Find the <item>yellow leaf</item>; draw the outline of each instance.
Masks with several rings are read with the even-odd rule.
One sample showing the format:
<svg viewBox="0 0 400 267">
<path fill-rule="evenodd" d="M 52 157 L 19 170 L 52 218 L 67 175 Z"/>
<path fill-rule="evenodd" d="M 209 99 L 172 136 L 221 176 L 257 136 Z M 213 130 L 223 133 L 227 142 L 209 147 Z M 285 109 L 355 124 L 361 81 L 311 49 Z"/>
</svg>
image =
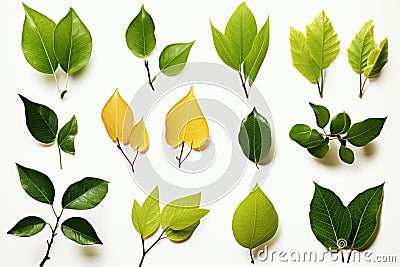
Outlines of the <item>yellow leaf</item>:
<svg viewBox="0 0 400 267">
<path fill-rule="evenodd" d="M 167 143 L 171 146 L 175 147 L 181 145 L 183 141 L 188 147 L 192 146 L 193 149 L 199 150 L 201 146 L 209 136 L 209 130 L 207 122 L 195 97 L 193 90 L 193 86 L 191 86 L 189 93 L 172 107 L 169 111 L 166 117 L 166 131 L 165 136 Z"/>
<path fill-rule="evenodd" d="M 133 126 L 134 118 L 133 112 L 130 107 L 119 94 L 118 89 L 116 89 L 113 95 L 109 99 L 105 105 L 102 110 L 101 116 L 105 127 L 110 138 L 114 141 L 118 140 L 125 144 L 129 143 L 130 134 Z"/>
<path fill-rule="evenodd" d="M 130 138 L 130 144 L 132 148 L 142 153 L 146 151 L 148 147 L 149 141 L 148 135 L 143 118 L 133 127 Z"/>
</svg>

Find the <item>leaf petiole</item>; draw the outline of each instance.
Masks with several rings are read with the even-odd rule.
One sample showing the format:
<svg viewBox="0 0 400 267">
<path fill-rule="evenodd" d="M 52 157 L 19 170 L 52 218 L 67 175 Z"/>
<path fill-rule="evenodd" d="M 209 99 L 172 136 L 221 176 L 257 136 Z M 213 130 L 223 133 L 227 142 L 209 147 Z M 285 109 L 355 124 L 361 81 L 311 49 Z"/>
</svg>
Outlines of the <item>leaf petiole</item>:
<svg viewBox="0 0 400 267">
<path fill-rule="evenodd" d="M 192 151 L 193 149 L 193 143 L 192 141 L 190 149 L 187 155 L 182 159 L 183 155 L 184 147 L 185 142 L 182 142 L 180 156 L 176 156 L 177 161 L 178 159 L 179 164 L 178 164 L 180 169 L 182 164 L 182 163 L 186 160 Z"/>
<path fill-rule="evenodd" d="M 134 166 L 135 162 L 138 156 L 139 151 L 137 150 L 136 154 L 133 160 L 131 161 L 124 151 L 123 150 L 120 143 L 118 138 L 116 139 L 117 143 L 117 147 L 121 152 L 130 165 L 133 173 L 134 171 L 135 173 Z"/>
<path fill-rule="evenodd" d="M 148 82 L 152 90 L 155 91 L 155 89 L 153 85 L 153 79 L 152 81 L 149 67 L 149 63 L 146 58 L 144 61 L 145 68 L 146 67 L 148 79 Z"/>
<path fill-rule="evenodd" d="M 241 71 L 238 72 L 238 73 L 240 77 L 241 83 L 245 93 L 247 99 L 248 97 L 249 99 L 249 94 L 247 89 L 246 86 L 246 79 L 243 78 Z"/>
<path fill-rule="evenodd" d="M 57 144 L 59 157 L 59 161 L 60 169 L 62 169 L 62 160 L 61 149 L 59 144 Z"/>
<path fill-rule="evenodd" d="M 139 264 L 139 267 L 141 267 L 143 263 L 145 257 L 148 252 L 156 246 L 159 242 L 165 238 L 164 233 L 169 229 L 167 228 L 162 231 L 162 232 L 155 242 L 146 250 L 145 247 L 144 241 L 143 237 L 141 237 L 142 243 L 142 256 L 141 260 Z"/>
</svg>

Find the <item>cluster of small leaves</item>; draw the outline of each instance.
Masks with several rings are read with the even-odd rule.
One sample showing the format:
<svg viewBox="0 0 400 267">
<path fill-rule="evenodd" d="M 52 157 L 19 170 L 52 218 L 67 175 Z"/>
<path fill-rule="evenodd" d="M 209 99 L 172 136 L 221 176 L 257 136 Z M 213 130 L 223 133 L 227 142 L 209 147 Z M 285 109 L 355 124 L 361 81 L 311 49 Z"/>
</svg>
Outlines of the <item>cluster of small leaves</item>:
<svg viewBox="0 0 400 267">
<path fill-rule="evenodd" d="M 249 98 L 250 88 L 255 80 L 267 53 L 269 45 L 270 33 L 269 17 L 258 33 L 257 31 L 257 24 L 254 16 L 250 9 L 247 7 L 246 3 L 242 3 L 235 11 L 227 23 L 224 34 L 214 27 L 210 21 L 214 45 L 219 56 L 226 65 L 238 71 L 246 97 Z M 248 81 L 249 88 L 245 87 Z"/>
<path fill-rule="evenodd" d="M 232 221 L 232 228 L 233 234 L 237 242 L 242 246 L 250 250 L 251 263 L 255 264 L 251 250 L 270 240 L 274 236 L 277 231 L 279 222 L 278 216 L 274 206 L 258 185 L 257 184 L 250 194 L 240 203 L 235 212 Z"/>
<path fill-rule="evenodd" d="M 21 95 L 19 95 L 24 104 L 25 110 L 26 124 L 29 131 L 34 138 L 39 142 L 46 145 L 50 145 L 56 142 L 58 147 L 60 168 L 62 169 L 61 150 L 68 154 L 75 155 L 75 150 L 74 139 L 78 132 L 78 126 L 75 114 L 58 132 L 58 118 L 55 112 L 47 106 L 33 102 Z"/>
<path fill-rule="evenodd" d="M 374 39 L 374 28 L 373 21 L 369 20 L 364 24 L 360 30 L 355 36 L 350 45 L 348 49 L 348 60 L 352 68 L 360 77 L 359 82 L 359 96 L 361 99 L 364 93 L 366 81 L 370 78 L 373 78 L 378 76 L 381 70 L 388 61 L 388 41 L 387 37 L 377 46 Z M 364 81 L 362 81 L 362 75 L 364 75 Z"/>
<path fill-rule="evenodd" d="M 39 233 L 48 225 L 51 230 L 51 237 L 47 242 L 47 251 L 40 265 L 42 267 L 46 261 L 50 259 L 49 254 L 59 227 L 64 235 L 69 239 L 81 245 L 85 245 L 102 244 L 102 243 L 91 224 L 83 218 L 78 217 L 74 217 L 67 219 L 59 225 L 60 220 L 65 209 L 82 210 L 87 210 L 96 207 L 105 197 L 108 191 L 108 182 L 97 178 L 87 177 L 78 182 L 71 184 L 66 190 L 61 200 L 62 211 L 58 214 L 56 213 L 54 207 L 55 190 L 53 184 L 48 176 L 38 171 L 16 164 L 20 179 L 21 184 L 26 193 L 36 201 L 50 205 L 56 218 L 56 222 L 53 226 L 41 218 L 34 216 L 28 216 L 18 222 L 8 233 L 9 234 L 21 237 L 29 237 Z"/>
<path fill-rule="evenodd" d="M 133 204 L 131 217 L 133 225 L 136 230 L 140 235 L 142 240 L 142 257 L 138 267 L 142 266 L 145 257 L 148 252 L 163 239 L 167 238 L 174 242 L 183 242 L 189 239 L 200 223 L 200 220 L 210 211 L 207 209 L 199 208 L 201 199 L 201 193 L 196 194 L 174 200 L 166 205 L 160 213 L 159 196 L 159 191 L 158 187 L 155 187 L 148 197 L 147 197 L 142 206 L 135 200 Z M 156 233 L 160 227 L 161 225 L 162 231 L 160 235 L 153 244 L 146 249 L 145 246 L 145 241 Z"/>
<path fill-rule="evenodd" d="M 144 62 L 148 76 L 148 82 L 153 91 L 154 89 L 153 82 L 160 73 L 170 76 L 176 75 L 182 71 L 187 61 L 191 49 L 195 41 L 187 43 L 176 43 L 166 46 L 161 53 L 159 57 L 159 66 L 160 72 L 151 79 L 149 64 L 147 58 L 153 51 L 156 45 L 155 26 L 152 18 L 149 13 L 145 9 L 143 4 L 137 16 L 132 21 L 128 27 L 125 36 L 127 45 L 131 52 L 137 57 L 144 58 Z"/>
<path fill-rule="evenodd" d="M 88 62 L 90 58 L 92 50 L 92 38 L 89 31 L 77 14 L 74 9 L 70 8 L 68 14 L 57 24 L 49 18 L 24 4 L 23 4 L 25 11 L 25 18 L 22 35 L 22 50 L 27 61 L 33 68 L 42 73 L 47 74 L 53 74 L 61 97 L 63 98 L 68 89 L 68 76 L 82 69 Z M 59 87 L 56 72 L 59 64 L 62 70 L 66 73 L 66 81 L 65 88 L 62 92 Z"/>
<path fill-rule="evenodd" d="M 338 56 L 340 49 L 340 42 L 330 20 L 323 9 L 319 14 L 306 28 L 306 34 L 291 27 L 290 30 L 290 39 L 292 62 L 293 66 L 306 78 L 312 83 L 317 84 L 319 90 L 319 94 L 321 98 L 323 97 L 324 83 L 324 72 Z"/>
<path fill-rule="evenodd" d="M 297 143 L 308 150 L 309 153 L 315 157 L 323 159 L 329 150 L 329 141 L 337 139 L 340 143 L 339 156 L 342 161 L 351 165 L 354 161 L 354 153 L 351 149 L 347 147 L 347 142 L 357 147 L 362 147 L 366 145 L 376 138 L 380 133 L 387 118 L 370 118 L 352 125 L 350 117 L 347 113 L 343 112 L 336 115 L 330 122 L 330 133 L 327 133 L 324 129 L 328 124 L 330 120 L 330 112 L 326 107 L 309 103 L 313 110 L 315 115 L 318 127 L 322 129 L 322 133 L 315 129 L 311 129 L 309 126 L 302 124 L 297 124 L 293 126 L 289 134 L 290 138 Z"/>
<path fill-rule="evenodd" d="M 310 211 L 309 215 L 311 227 L 314 234 L 327 250 L 332 251 L 341 251 L 346 249 L 350 250 L 347 262 L 349 262 L 351 257 L 351 251 L 355 250 L 358 251 L 364 250 L 371 245 L 376 235 L 375 235 L 378 228 L 380 212 L 383 198 L 383 190 L 384 184 L 371 188 L 357 195 L 346 207 L 335 193 L 330 190 L 320 186 L 315 182 L 315 188 L 314 195 L 310 207 Z M 344 263 L 344 258 L 342 253 L 342 259 Z"/>
</svg>

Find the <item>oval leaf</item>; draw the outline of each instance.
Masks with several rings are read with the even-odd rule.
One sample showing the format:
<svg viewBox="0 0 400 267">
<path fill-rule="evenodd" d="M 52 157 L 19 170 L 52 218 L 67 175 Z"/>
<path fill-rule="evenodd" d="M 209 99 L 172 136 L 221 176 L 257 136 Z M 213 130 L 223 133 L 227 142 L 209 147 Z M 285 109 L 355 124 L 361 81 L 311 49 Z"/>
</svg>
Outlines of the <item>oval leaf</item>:
<svg viewBox="0 0 400 267">
<path fill-rule="evenodd" d="M 316 147 L 310 148 L 307 149 L 309 153 L 315 157 L 320 159 L 324 158 L 329 150 L 329 138 L 326 138 L 324 142 L 320 145 Z"/>
<path fill-rule="evenodd" d="M 191 49 L 195 41 L 188 43 L 177 43 L 166 46 L 159 57 L 159 65 L 160 71 L 167 75 L 171 76 L 172 75 L 176 75 L 181 72 L 184 67 L 186 63 Z"/>
<path fill-rule="evenodd" d="M 147 132 L 143 118 L 133 127 L 130 138 L 130 144 L 132 148 L 142 153 L 144 153 L 148 148 L 149 143 L 148 132 Z"/>
<path fill-rule="evenodd" d="M 332 120 L 330 126 L 330 130 L 331 134 L 342 134 L 346 133 L 349 129 L 351 125 L 351 120 L 348 114 L 344 112 L 337 114 Z"/>
<path fill-rule="evenodd" d="M 21 237 L 30 237 L 35 235 L 42 231 L 46 225 L 46 222 L 42 219 L 38 217 L 34 216 L 28 216 L 30 217 L 26 217 L 18 222 L 12 229 L 7 232 L 7 234 L 9 234 Z"/>
<path fill-rule="evenodd" d="M 330 118 L 330 114 L 329 110 L 325 107 L 321 105 L 316 105 L 312 103 L 309 103 L 313 110 L 315 115 L 317 124 L 320 128 L 324 128 L 329 122 Z"/>
<path fill-rule="evenodd" d="M 385 66 L 388 61 L 388 40 L 386 37 L 380 44 L 379 46 L 372 50 L 368 57 L 367 64 L 367 66 L 364 71 L 364 75 L 368 78 L 375 77 L 380 73 L 381 69 Z"/>
<path fill-rule="evenodd" d="M 344 146 L 340 146 L 339 151 L 339 155 L 341 160 L 346 163 L 351 164 L 354 162 L 354 153 L 351 149 Z"/>
<path fill-rule="evenodd" d="M 289 137 L 300 145 L 305 148 L 312 148 L 320 146 L 325 140 L 322 134 L 317 131 L 318 130 L 312 129 L 308 126 L 303 124 L 298 124 L 294 126 L 293 126 L 289 134 Z"/>
<path fill-rule="evenodd" d="M 60 130 L 58 134 L 57 141 L 58 144 L 61 149 L 65 152 L 70 154 L 75 155 L 75 151 L 74 140 L 78 132 L 78 128 L 77 121 L 75 115 L 74 115 L 69 122 L 66 123 Z"/>
<path fill-rule="evenodd" d="M 213 40 L 215 49 L 216 49 L 217 53 L 223 62 L 230 67 L 236 70 L 240 71 L 241 66 L 240 65 L 240 58 L 237 52 L 235 51 L 233 46 L 223 34 L 217 29 L 216 29 L 210 21 L 210 25 L 211 27 Z"/>
<path fill-rule="evenodd" d="M 81 245 L 87 245 L 102 244 L 101 240 L 98 237 L 94 229 L 88 221 L 82 218 L 76 217 L 68 219 L 61 224 L 61 229 L 64 235 L 69 239 Z"/>
<path fill-rule="evenodd" d="M 168 230 L 164 232 L 166 233 L 165 234 L 168 239 L 174 242 L 183 242 L 189 239 L 193 233 L 200 223 L 200 221 L 197 222 L 190 226 L 181 230 L 166 229 Z"/>
<path fill-rule="evenodd" d="M 350 128 L 345 139 L 349 141 L 352 145 L 359 147 L 366 145 L 377 137 L 380 133 L 387 118 L 370 118 L 360 122 L 356 123 L 350 127 Z"/>
</svg>

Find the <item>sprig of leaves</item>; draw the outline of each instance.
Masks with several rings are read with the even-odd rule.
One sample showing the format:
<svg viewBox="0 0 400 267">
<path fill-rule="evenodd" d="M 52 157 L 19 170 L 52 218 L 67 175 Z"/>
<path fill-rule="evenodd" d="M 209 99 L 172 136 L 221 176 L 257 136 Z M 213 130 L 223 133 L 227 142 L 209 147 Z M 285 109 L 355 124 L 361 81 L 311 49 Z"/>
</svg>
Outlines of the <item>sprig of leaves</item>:
<svg viewBox="0 0 400 267">
<path fill-rule="evenodd" d="M 72 7 L 65 17 L 57 24 L 45 15 L 23 4 L 25 12 L 25 18 L 22 35 L 22 50 L 27 61 L 33 68 L 42 73 L 47 74 L 52 74 L 54 78 L 62 100 L 68 89 L 68 81 L 69 75 L 77 72 L 87 65 L 91 55 L 92 49 L 92 38 L 90 32 Z M 59 64 L 66 75 L 65 89 L 62 92 L 59 86 L 56 71 Z"/>
<path fill-rule="evenodd" d="M 134 228 L 140 234 L 142 242 L 142 251 L 143 251 L 139 267 L 142 266 L 146 255 L 152 249 L 162 240 L 166 238 L 174 242 L 183 242 L 189 239 L 200 223 L 200 221 L 204 216 L 208 214 L 209 210 L 207 209 L 200 208 L 201 193 L 200 193 L 177 199 L 169 203 L 163 208 L 162 212 L 160 212 L 159 198 L 159 190 L 156 186 L 141 206 L 135 199 L 133 204 L 131 217 Z M 162 232 L 153 244 L 146 249 L 145 246 L 145 241 L 156 233 L 160 227 L 161 225 Z"/>
<path fill-rule="evenodd" d="M 61 150 L 68 154 L 75 155 L 75 148 L 74 141 L 78 131 L 78 126 L 75 114 L 58 132 L 58 118 L 55 112 L 47 106 L 33 102 L 21 95 L 19 95 L 24 105 L 25 109 L 26 124 L 29 131 L 34 138 L 39 142 L 45 145 L 51 145 L 57 142 L 57 148 L 58 146 L 60 170 L 62 166 Z"/>
<path fill-rule="evenodd" d="M 145 9 L 143 4 L 137 16 L 132 21 L 128 27 L 125 36 L 127 45 L 130 51 L 136 56 L 144 59 L 144 64 L 147 71 L 148 82 L 153 91 L 155 90 L 153 83 L 159 74 L 163 73 L 168 76 L 176 75 L 180 73 L 186 64 L 190 51 L 195 41 L 187 43 L 176 43 L 166 46 L 161 53 L 159 57 L 159 66 L 160 72 L 152 78 L 150 73 L 149 62 L 147 58 L 153 51 L 156 46 L 155 27 L 154 22 L 150 14 Z"/>
<path fill-rule="evenodd" d="M 214 44 L 216 50 L 219 56 L 225 64 L 237 71 L 240 77 L 242 86 L 244 90 L 246 97 L 249 98 L 250 89 L 256 78 L 267 53 L 269 45 L 270 31 L 269 17 L 258 33 L 257 31 L 257 25 L 253 14 L 247 6 L 245 2 L 242 2 L 235 11 L 230 18 L 226 26 L 224 34 L 214 27 L 211 21 L 210 22 Z"/>
<path fill-rule="evenodd" d="M 35 170 L 16 164 L 20 179 L 21 185 L 28 195 L 37 201 L 45 204 L 50 205 L 56 219 L 56 223 L 52 225 L 41 218 L 34 216 L 29 216 L 22 219 L 10 230 L 6 233 L 21 237 L 29 237 L 37 234 L 43 230 L 48 225 L 51 230 L 51 238 L 47 242 L 47 250 L 45 255 L 39 266 L 43 267 L 50 258 L 50 252 L 59 226 L 63 234 L 69 239 L 80 245 L 87 245 L 102 244 L 93 227 L 85 218 L 75 217 L 70 218 L 59 224 L 62 216 L 65 209 L 82 210 L 87 210 L 96 207 L 105 197 L 108 191 L 108 182 L 97 178 L 87 177 L 69 186 L 64 193 L 61 204 L 62 208 L 60 213 L 56 213 L 54 206 L 55 191 L 54 186 L 49 177 L 45 174 Z"/>
<path fill-rule="evenodd" d="M 359 97 L 362 98 L 365 90 L 366 81 L 370 78 L 377 77 L 382 69 L 388 61 L 388 41 L 387 37 L 377 46 L 374 39 L 374 28 L 373 21 L 369 20 L 362 26 L 360 30 L 355 36 L 351 43 L 349 48 L 347 49 L 348 53 L 348 60 L 352 68 L 359 76 Z M 362 75 L 364 75 L 364 81 L 362 81 Z"/>
<path fill-rule="evenodd" d="M 349 264 L 352 250 L 360 251 L 365 249 L 374 241 L 376 230 L 378 229 L 380 212 L 383 199 L 383 190 L 384 184 L 368 189 L 356 196 L 346 207 L 335 193 L 330 190 L 320 186 L 314 182 L 315 188 L 314 195 L 310 205 L 310 211 L 309 215 L 311 227 L 314 234 L 326 249 L 330 251 L 342 251 L 346 249 L 350 250 L 347 261 Z M 342 260 L 344 263 L 344 257 L 342 253 Z"/>
<path fill-rule="evenodd" d="M 322 133 L 303 124 L 297 124 L 293 126 L 289 134 L 290 138 L 301 146 L 307 149 L 310 154 L 320 159 L 324 158 L 329 150 L 329 142 L 333 140 L 338 140 L 340 143 L 339 156 L 342 161 L 351 165 L 354 161 L 354 153 L 351 149 L 347 147 L 347 142 L 357 147 L 361 147 L 366 145 L 379 136 L 380 133 L 387 118 L 370 118 L 354 124 L 351 124 L 350 116 L 344 111 L 336 115 L 330 122 L 330 133 L 327 133 L 324 129 L 328 124 L 330 120 L 330 112 L 326 107 L 309 103 L 314 112 L 318 127 L 322 129 Z"/>
<path fill-rule="evenodd" d="M 293 66 L 306 78 L 312 83 L 317 84 L 320 97 L 323 98 L 324 85 L 325 83 L 324 76 L 324 72 L 338 56 L 340 49 L 340 42 L 330 20 L 323 9 L 319 14 L 306 28 L 306 34 L 296 30 L 292 26 L 290 29 L 290 40 L 292 61 Z"/>
</svg>

